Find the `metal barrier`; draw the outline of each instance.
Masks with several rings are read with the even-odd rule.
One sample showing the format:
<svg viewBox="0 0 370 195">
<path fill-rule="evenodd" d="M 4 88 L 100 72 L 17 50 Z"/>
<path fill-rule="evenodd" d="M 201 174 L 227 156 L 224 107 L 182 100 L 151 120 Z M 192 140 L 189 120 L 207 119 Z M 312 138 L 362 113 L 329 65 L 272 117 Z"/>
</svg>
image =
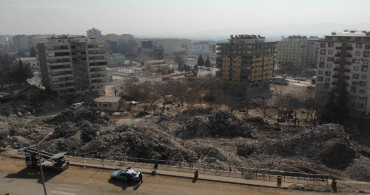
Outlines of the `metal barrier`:
<svg viewBox="0 0 370 195">
<path fill-rule="evenodd" d="M 228 166 L 216 164 L 196 163 L 176 161 L 171 161 L 151 159 L 137 158 L 113 156 L 106 156 L 99 154 L 68 153 L 66 156 L 70 162 L 78 162 L 114 166 L 121 167 L 130 167 L 145 168 L 149 169 L 153 168 L 154 164 L 159 163 L 158 170 L 193 173 L 196 169 L 200 174 L 220 176 L 237 178 L 262 180 L 271 181 L 277 181 L 278 176 L 282 177 L 283 182 L 288 183 L 321 185 L 324 184 L 328 185 L 330 177 L 324 174 L 314 174 L 295 172 L 261 169 L 246 168 L 244 167 Z"/>
</svg>

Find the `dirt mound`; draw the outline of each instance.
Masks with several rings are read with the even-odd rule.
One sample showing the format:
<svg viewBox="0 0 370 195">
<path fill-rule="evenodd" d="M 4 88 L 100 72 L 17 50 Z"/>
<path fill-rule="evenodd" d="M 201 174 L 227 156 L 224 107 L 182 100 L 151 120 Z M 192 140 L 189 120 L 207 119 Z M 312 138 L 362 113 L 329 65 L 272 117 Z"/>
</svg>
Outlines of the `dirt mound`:
<svg viewBox="0 0 370 195">
<path fill-rule="evenodd" d="M 179 129 L 177 133 L 177 136 L 183 139 L 201 138 L 212 137 L 252 137 L 250 130 L 245 125 L 243 121 L 239 119 L 234 115 L 229 112 L 220 110 L 219 111 L 213 112 L 209 115 L 203 116 L 196 116 L 192 119 L 186 122 L 186 125 Z"/>
<path fill-rule="evenodd" d="M 348 165 L 352 162 L 355 157 L 356 153 L 351 147 L 350 149 L 349 143 L 342 139 L 341 139 L 333 138 L 335 139 L 328 140 L 322 147 L 322 148 L 320 152 L 320 158 L 323 163 L 324 164 L 329 167 L 342 170 L 348 167 Z"/>
<path fill-rule="evenodd" d="M 266 142 L 261 143 L 256 147 L 257 153 L 271 154 L 269 155 L 276 154 L 282 156 L 299 156 L 312 157 L 316 156 L 318 151 L 325 142 L 330 139 L 335 138 L 345 138 L 346 134 L 343 127 L 339 125 L 335 124 L 325 124 L 320 126 L 314 127 L 306 131 L 294 136 L 284 139 L 274 140 L 270 140 Z"/>
<path fill-rule="evenodd" d="M 76 122 L 74 123 L 84 120 L 86 120 L 92 123 L 103 123 L 108 122 L 109 118 L 105 116 L 101 116 L 101 112 L 96 108 L 92 107 L 80 107 L 79 109 L 75 110 L 67 109 L 60 114 L 46 121 L 47 123 L 54 124 L 58 124 L 66 122 Z"/>
</svg>

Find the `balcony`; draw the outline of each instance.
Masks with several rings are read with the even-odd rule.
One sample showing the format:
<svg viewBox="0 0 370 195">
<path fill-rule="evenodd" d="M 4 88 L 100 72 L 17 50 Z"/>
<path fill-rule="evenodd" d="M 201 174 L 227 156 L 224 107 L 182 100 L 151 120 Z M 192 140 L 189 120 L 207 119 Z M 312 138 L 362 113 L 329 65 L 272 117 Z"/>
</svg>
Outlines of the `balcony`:
<svg viewBox="0 0 370 195">
<path fill-rule="evenodd" d="M 339 83 L 335 82 L 332 82 L 332 85 L 337 85 Z"/>
<path fill-rule="evenodd" d="M 334 64 L 340 64 L 340 61 L 334 61 Z"/>
<path fill-rule="evenodd" d="M 346 63 L 345 61 L 345 65 L 351 65 L 352 63 L 347 61 Z"/>
<path fill-rule="evenodd" d="M 345 72 L 351 72 L 351 70 L 349 69 L 344 69 Z"/>
<path fill-rule="evenodd" d="M 345 49 L 349 50 L 353 50 L 353 47 L 351 46 L 349 46 Z"/>
<path fill-rule="evenodd" d="M 335 54 L 335 57 L 341 57 L 341 55 L 342 54 L 339 53 Z"/>
<path fill-rule="evenodd" d="M 338 78 L 338 75 L 333 75 L 333 78 Z"/>
<path fill-rule="evenodd" d="M 349 80 L 351 78 L 349 76 L 345 76 L 344 79 Z"/>
<path fill-rule="evenodd" d="M 350 57 L 351 59 L 352 55 L 353 54 L 346 54 L 346 57 Z"/>
<path fill-rule="evenodd" d="M 336 47 L 336 50 L 341 50 L 343 48 L 341 47 Z"/>
<path fill-rule="evenodd" d="M 335 68 L 332 70 L 336 71 L 339 71 L 339 68 Z"/>
</svg>

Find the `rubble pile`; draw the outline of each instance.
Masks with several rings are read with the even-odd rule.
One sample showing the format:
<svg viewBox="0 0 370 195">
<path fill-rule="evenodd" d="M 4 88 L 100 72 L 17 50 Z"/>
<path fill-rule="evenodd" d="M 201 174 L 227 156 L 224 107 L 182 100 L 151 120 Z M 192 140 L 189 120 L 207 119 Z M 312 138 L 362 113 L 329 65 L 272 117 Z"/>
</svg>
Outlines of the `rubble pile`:
<svg viewBox="0 0 370 195">
<path fill-rule="evenodd" d="M 335 124 L 325 124 L 320 126 L 314 127 L 306 131 L 294 136 L 283 139 L 275 140 L 268 140 L 267 142 L 261 143 L 256 147 L 256 152 L 259 153 L 271 154 L 269 155 L 276 154 L 282 156 L 297 156 L 314 157 L 317 153 L 320 148 L 324 145 L 327 140 L 334 138 L 340 138 L 344 139 L 346 136 L 346 134 L 343 127 L 339 125 Z"/>
<path fill-rule="evenodd" d="M 356 152 L 350 147 L 349 143 L 342 139 L 335 138 L 329 140 L 323 145 L 321 150 L 320 153 L 320 158 L 323 163 L 324 164 L 329 167 L 336 169 L 340 169 L 342 170 L 348 167 L 348 166 L 353 160 L 355 158 Z"/>
<path fill-rule="evenodd" d="M 144 128 L 139 128 L 132 126 L 125 125 L 116 128 L 113 132 L 106 132 L 96 137 L 85 145 L 82 148 L 79 152 L 98 153 L 110 156 L 115 156 L 141 158 L 164 160 L 185 161 L 191 161 L 195 159 L 196 153 L 178 146 L 171 140 L 164 136 Z"/>
<path fill-rule="evenodd" d="M 197 152 L 199 160 L 200 159 L 201 159 L 206 162 L 210 163 L 214 163 L 218 161 L 218 160 L 225 161 L 228 159 L 221 153 L 219 149 L 214 147 L 208 146 L 199 146 L 191 148 L 193 151 Z"/>
<path fill-rule="evenodd" d="M 239 119 L 234 115 L 227 111 L 219 110 L 220 111 L 211 112 L 211 114 L 203 116 L 196 116 L 190 120 L 186 122 L 185 126 L 181 127 L 177 132 L 177 136 L 183 139 L 201 138 L 212 137 L 247 137 L 251 138 L 252 136 L 250 131 L 247 127 L 242 120 Z"/>
<path fill-rule="evenodd" d="M 106 116 L 102 116 L 100 111 L 96 108 L 87 106 L 88 107 L 81 107 L 76 110 L 67 109 L 60 114 L 46 121 L 47 123 L 54 124 L 59 124 L 65 122 L 76 122 L 74 123 L 84 120 L 86 120 L 92 123 L 106 123 L 110 119 Z"/>
<path fill-rule="evenodd" d="M 31 85 L 25 85 L 22 89 L 14 91 L 14 94 L 9 94 L 6 96 L 0 98 L 0 115 L 7 116 L 11 114 L 17 114 L 18 116 L 29 115 L 38 113 L 42 111 L 42 102 L 46 100 L 56 98 L 53 95 L 35 86 Z"/>
<path fill-rule="evenodd" d="M 212 113 L 213 109 L 211 108 L 191 108 L 193 109 L 188 109 L 183 111 L 183 112 L 178 115 L 178 117 L 182 117 L 180 118 L 186 117 L 190 117 L 204 115 L 210 115 Z"/>
<path fill-rule="evenodd" d="M 249 156 L 253 153 L 254 149 L 253 145 L 249 144 L 239 144 L 237 147 L 237 155 L 244 157 L 248 157 Z"/>
</svg>

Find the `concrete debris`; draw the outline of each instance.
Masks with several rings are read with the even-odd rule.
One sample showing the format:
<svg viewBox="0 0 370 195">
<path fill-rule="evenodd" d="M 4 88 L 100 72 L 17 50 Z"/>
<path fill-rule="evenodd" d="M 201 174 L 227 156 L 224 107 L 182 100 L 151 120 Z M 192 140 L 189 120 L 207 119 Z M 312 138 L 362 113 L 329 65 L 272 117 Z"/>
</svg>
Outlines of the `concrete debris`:
<svg viewBox="0 0 370 195">
<path fill-rule="evenodd" d="M 340 138 L 344 139 L 346 136 L 346 134 L 343 127 L 339 125 L 335 124 L 325 124 L 320 126 L 314 127 L 306 131 L 294 136 L 283 139 L 275 140 L 270 140 L 266 142 L 259 144 L 256 148 L 256 152 L 258 153 L 271 154 L 269 155 L 276 154 L 282 156 L 299 156 L 312 157 L 316 156 L 319 149 L 324 145 L 327 140 L 334 138 Z"/>
<path fill-rule="evenodd" d="M 348 166 L 354 159 L 356 155 L 356 153 L 350 146 L 348 141 L 342 139 L 334 138 L 329 140 L 322 146 L 322 148 L 320 152 L 320 158 L 323 163 L 324 164 L 329 167 L 342 170 L 348 167 Z"/>
<path fill-rule="evenodd" d="M 192 119 L 186 122 L 185 126 L 179 129 L 177 133 L 177 136 L 183 139 L 201 138 L 212 137 L 247 137 L 252 138 L 251 131 L 247 127 L 242 120 L 239 119 L 234 115 L 229 112 L 220 110 L 218 111 L 212 112 L 208 115 L 200 116 L 196 116 Z M 201 114 L 206 114 L 205 112 Z"/>
<path fill-rule="evenodd" d="M 93 107 L 81 107 L 76 110 L 67 109 L 60 114 L 51 119 L 50 119 L 45 122 L 52 124 L 57 124 L 65 122 L 78 122 L 84 120 L 86 120 L 92 123 L 106 123 L 110 119 L 106 116 L 102 116 L 100 111 L 97 108 Z"/>
</svg>

